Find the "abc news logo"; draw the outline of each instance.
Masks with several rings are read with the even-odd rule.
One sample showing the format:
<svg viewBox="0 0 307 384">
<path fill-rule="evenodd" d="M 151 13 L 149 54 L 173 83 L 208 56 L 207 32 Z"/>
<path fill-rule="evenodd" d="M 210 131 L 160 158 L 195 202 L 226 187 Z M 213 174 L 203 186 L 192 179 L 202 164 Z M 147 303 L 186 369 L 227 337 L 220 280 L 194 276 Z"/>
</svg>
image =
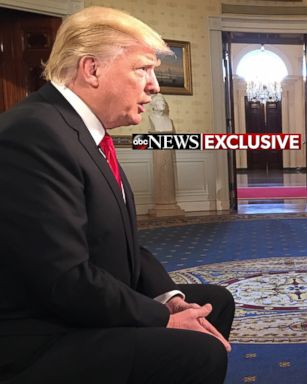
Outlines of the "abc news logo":
<svg viewBox="0 0 307 384">
<path fill-rule="evenodd" d="M 132 145 L 133 150 L 165 150 L 169 149 L 186 150 L 201 150 L 201 134 L 133 134 Z"/>
<path fill-rule="evenodd" d="M 302 143 L 301 134 L 286 134 L 282 133 L 274 134 L 253 133 L 243 134 L 223 134 L 220 133 L 216 134 L 133 134 L 133 149 L 140 150 L 166 150 L 170 149 L 181 150 L 300 150 Z"/>
</svg>

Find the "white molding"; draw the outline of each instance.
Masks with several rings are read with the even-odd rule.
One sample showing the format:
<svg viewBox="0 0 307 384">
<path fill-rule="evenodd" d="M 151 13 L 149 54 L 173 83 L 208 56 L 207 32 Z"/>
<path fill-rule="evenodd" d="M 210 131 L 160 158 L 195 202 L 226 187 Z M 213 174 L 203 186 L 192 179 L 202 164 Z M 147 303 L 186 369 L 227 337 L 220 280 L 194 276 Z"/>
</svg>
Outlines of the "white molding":
<svg viewBox="0 0 307 384">
<path fill-rule="evenodd" d="M 271 32 L 306 33 L 306 25 L 307 15 L 299 16 L 286 16 L 282 15 L 278 16 L 272 15 L 226 15 L 219 16 L 209 17 L 209 29 L 217 31 L 225 31 L 248 32 Z"/>
<path fill-rule="evenodd" d="M 222 151 L 176 151 L 174 158 L 174 164 L 176 184 L 176 199 L 179 206 L 187 212 L 215 211 L 218 205 L 216 201 L 215 176 L 215 169 L 214 165 L 216 161 L 216 152 L 219 152 L 219 156 L 223 156 Z M 139 214 L 147 214 L 149 210 L 153 208 L 153 160 L 151 151 L 134 151 L 128 148 L 118 148 L 117 151 L 119 160 L 128 178 L 134 192 L 137 212 Z"/>
<path fill-rule="evenodd" d="M 210 35 L 210 49 L 212 85 L 213 113 L 213 133 L 226 133 L 226 122 L 225 99 L 225 90 L 223 78 L 222 63 L 222 40 L 221 31 L 214 30 L 210 30 L 209 37 Z M 216 210 L 229 210 L 228 166 L 227 153 L 226 151 L 215 151 L 213 161 L 211 165 L 215 172 L 215 178 L 213 181 L 216 192 Z"/>
<path fill-rule="evenodd" d="M 137 214 L 146 214 L 149 209 L 153 208 L 153 188 L 152 181 L 153 183 L 152 152 L 150 151 L 135 151 L 129 148 L 117 148 L 117 153 L 118 159 L 127 176 L 133 190 L 135 199 Z"/>
</svg>

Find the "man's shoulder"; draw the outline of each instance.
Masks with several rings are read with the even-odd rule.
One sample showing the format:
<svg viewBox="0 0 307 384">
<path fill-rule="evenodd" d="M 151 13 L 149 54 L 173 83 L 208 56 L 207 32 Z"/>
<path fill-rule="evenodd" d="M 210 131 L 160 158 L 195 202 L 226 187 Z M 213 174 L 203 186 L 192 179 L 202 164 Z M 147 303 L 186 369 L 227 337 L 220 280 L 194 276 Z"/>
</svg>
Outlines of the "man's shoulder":
<svg viewBox="0 0 307 384">
<path fill-rule="evenodd" d="M 6 111 L 0 114 L 0 121 L 4 121 L 8 120 L 13 121 L 17 119 L 19 120 L 22 115 L 24 115 L 24 118 L 30 118 L 34 116 L 38 116 L 40 115 L 45 116 L 46 111 L 53 111 L 54 109 L 52 105 L 48 100 L 44 98 L 39 89 L 39 91 L 34 92 L 29 95 Z"/>
<path fill-rule="evenodd" d="M 32 125 L 38 122 L 43 122 L 47 125 L 51 123 L 53 125 L 57 116 L 60 117 L 59 106 L 65 106 L 66 102 L 60 93 L 49 83 L 48 83 L 38 90 L 32 93 L 21 101 L 8 110 L 0 114 L 0 127 L 7 126 L 11 126 L 15 124 L 20 125 Z"/>
</svg>

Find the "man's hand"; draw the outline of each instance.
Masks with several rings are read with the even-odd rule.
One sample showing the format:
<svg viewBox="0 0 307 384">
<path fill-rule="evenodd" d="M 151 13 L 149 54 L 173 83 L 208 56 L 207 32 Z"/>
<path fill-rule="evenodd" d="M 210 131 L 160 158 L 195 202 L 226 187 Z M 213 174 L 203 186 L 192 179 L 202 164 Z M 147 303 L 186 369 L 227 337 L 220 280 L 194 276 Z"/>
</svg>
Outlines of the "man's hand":
<svg viewBox="0 0 307 384">
<path fill-rule="evenodd" d="M 214 337 L 221 341 L 221 342 L 226 348 L 227 352 L 231 352 L 231 347 L 229 343 L 216 328 L 204 318 L 212 312 L 212 307 L 209 303 L 201 307 L 199 305 L 198 308 L 190 308 L 170 315 L 169 321 L 166 328 L 171 328 L 191 330 L 209 334 Z"/>
<path fill-rule="evenodd" d="M 172 298 L 165 304 L 169 310 L 171 314 L 174 314 L 183 311 L 187 309 L 194 308 L 199 308 L 201 307 L 197 304 L 193 303 L 187 303 L 182 297 L 178 296 L 175 296 Z"/>
</svg>

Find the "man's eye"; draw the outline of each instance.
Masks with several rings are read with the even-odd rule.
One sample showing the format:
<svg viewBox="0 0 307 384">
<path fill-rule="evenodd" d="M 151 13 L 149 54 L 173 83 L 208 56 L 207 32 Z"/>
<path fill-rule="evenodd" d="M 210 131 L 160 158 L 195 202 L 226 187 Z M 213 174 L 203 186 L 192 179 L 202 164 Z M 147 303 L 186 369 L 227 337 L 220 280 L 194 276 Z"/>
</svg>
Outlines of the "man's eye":
<svg viewBox="0 0 307 384">
<path fill-rule="evenodd" d="M 153 70 L 155 70 L 151 67 L 153 66 L 141 66 L 143 67 L 138 67 L 136 68 L 136 72 L 141 76 L 149 76 L 151 75 Z"/>
<path fill-rule="evenodd" d="M 137 68 L 137 71 L 142 72 L 147 72 L 147 67 L 143 66 L 145 67 L 141 67 Z"/>
</svg>

